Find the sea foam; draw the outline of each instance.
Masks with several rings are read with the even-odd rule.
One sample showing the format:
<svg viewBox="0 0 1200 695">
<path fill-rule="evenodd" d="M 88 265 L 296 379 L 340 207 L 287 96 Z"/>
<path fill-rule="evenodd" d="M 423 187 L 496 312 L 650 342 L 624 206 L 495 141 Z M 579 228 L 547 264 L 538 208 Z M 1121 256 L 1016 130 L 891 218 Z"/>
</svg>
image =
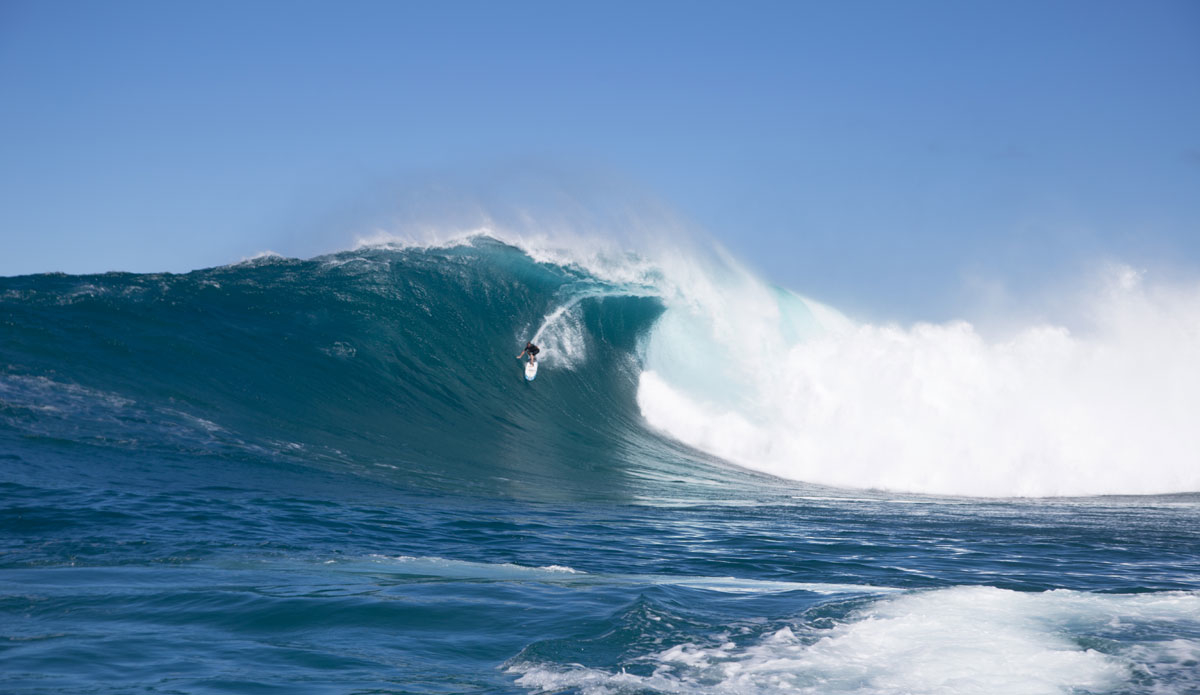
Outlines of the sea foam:
<svg viewBox="0 0 1200 695">
<path fill-rule="evenodd" d="M 1035 595 L 987 587 L 958 587 L 880 599 L 828 629 L 798 623 L 777 628 L 754 640 L 741 641 L 736 634 L 714 635 L 710 641 L 677 643 L 637 661 L 646 667 L 613 671 L 568 664 L 517 662 L 509 665 L 519 684 L 539 693 L 574 689 L 591 694 L 634 692 L 699 693 L 776 693 L 959 695 L 1002 693 L 1010 695 L 1058 695 L 1065 692 L 1100 692 L 1131 683 L 1140 675 L 1151 674 L 1160 682 L 1172 682 L 1186 689 L 1197 684 L 1191 666 L 1200 650 L 1200 642 L 1183 639 L 1155 639 L 1153 625 L 1187 623 L 1194 628 L 1200 620 L 1200 595 L 1181 592 L 1131 596 L 1102 595 L 1059 590 Z M 1109 645 L 1102 651 L 1088 644 Z"/>
</svg>

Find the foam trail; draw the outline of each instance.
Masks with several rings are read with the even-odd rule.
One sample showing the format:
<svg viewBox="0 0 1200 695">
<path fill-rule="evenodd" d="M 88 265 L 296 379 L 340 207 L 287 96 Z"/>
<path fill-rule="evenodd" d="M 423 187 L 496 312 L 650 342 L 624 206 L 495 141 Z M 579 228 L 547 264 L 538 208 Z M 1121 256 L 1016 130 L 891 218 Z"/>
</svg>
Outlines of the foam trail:
<svg viewBox="0 0 1200 695">
<path fill-rule="evenodd" d="M 578 308 L 579 298 L 556 308 L 545 317 L 533 337 L 532 342 L 540 347 L 542 353 L 538 359 L 544 364 L 571 368 L 585 360 L 587 355 L 586 344 Z"/>
</svg>

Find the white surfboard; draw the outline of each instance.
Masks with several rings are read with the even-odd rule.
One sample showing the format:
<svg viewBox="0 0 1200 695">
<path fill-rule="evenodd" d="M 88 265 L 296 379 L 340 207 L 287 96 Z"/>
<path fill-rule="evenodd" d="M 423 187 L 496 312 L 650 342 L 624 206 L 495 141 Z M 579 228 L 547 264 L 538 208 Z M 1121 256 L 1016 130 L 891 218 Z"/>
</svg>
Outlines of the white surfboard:
<svg viewBox="0 0 1200 695">
<path fill-rule="evenodd" d="M 536 376 L 538 368 L 538 363 L 535 361 L 527 361 L 525 368 L 525 377 L 527 381 L 533 381 Z"/>
</svg>

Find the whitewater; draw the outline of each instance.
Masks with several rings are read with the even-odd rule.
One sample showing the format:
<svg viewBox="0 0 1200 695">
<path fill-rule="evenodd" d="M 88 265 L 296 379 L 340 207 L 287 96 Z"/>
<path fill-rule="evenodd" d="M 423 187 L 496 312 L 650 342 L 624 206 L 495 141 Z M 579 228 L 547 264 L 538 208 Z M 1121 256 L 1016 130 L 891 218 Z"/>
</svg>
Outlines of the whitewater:
<svg viewBox="0 0 1200 695">
<path fill-rule="evenodd" d="M 351 250 L 305 260 L 272 255 L 184 274 L 40 275 L 0 279 L 0 690 L 7 692 L 777 693 L 1185 693 L 1200 690 L 1200 431 L 1200 288 L 1116 263 L 1057 302 L 1056 312 L 1027 320 L 901 324 L 862 320 L 763 279 L 722 249 L 699 242 L 621 245 L 595 238 L 482 230 L 413 239 L 378 236 Z M 514 355 L 529 338 L 543 347 L 538 379 L 526 383 Z"/>
</svg>

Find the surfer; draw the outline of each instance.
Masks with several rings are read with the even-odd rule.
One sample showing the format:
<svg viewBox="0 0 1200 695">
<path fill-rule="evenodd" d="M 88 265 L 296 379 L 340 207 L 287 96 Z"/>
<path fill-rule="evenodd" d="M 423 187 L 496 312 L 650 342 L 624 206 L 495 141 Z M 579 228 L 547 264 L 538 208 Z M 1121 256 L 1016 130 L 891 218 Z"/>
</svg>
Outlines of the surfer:
<svg viewBox="0 0 1200 695">
<path fill-rule="evenodd" d="M 536 345 L 528 341 L 522 353 L 517 356 L 517 360 L 523 357 L 528 353 L 529 357 L 529 362 L 532 363 L 536 362 L 536 355 L 540 350 Z"/>
</svg>

